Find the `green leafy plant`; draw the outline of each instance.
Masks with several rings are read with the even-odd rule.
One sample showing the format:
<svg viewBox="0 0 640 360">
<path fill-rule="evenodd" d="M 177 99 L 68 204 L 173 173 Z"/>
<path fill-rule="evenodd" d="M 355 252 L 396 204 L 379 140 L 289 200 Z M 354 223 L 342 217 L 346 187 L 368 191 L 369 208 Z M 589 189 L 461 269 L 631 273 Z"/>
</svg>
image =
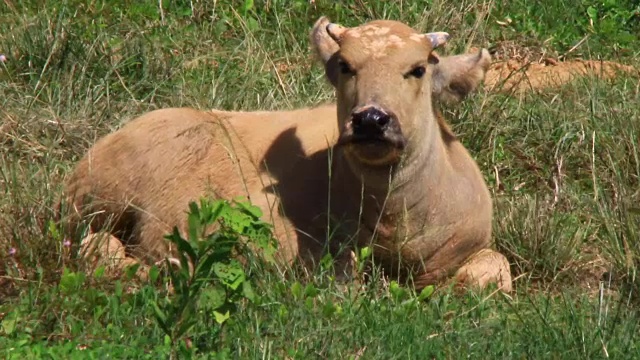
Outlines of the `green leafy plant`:
<svg viewBox="0 0 640 360">
<path fill-rule="evenodd" d="M 218 200 L 214 201 L 202 198 L 199 205 L 194 202 L 189 204 L 190 211 L 188 217 L 188 235 L 185 239 L 176 227 L 166 238 L 177 246 L 179 266 L 172 267 L 171 262 L 167 259 L 169 274 L 174 290 L 174 295 L 162 305 L 157 302 L 153 302 L 155 318 L 173 346 L 180 343 L 183 348 L 185 343 L 181 341 L 202 315 L 213 317 L 218 325 L 222 326 L 238 308 L 238 304 L 244 300 L 254 302 L 256 298 L 247 270 L 247 266 L 237 259 L 236 255 L 242 255 L 246 260 L 251 258 L 251 250 L 258 250 L 266 261 L 272 262 L 276 246 L 271 230 L 271 225 L 260 220 L 262 213 L 260 209 L 247 202 Z"/>
</svg>

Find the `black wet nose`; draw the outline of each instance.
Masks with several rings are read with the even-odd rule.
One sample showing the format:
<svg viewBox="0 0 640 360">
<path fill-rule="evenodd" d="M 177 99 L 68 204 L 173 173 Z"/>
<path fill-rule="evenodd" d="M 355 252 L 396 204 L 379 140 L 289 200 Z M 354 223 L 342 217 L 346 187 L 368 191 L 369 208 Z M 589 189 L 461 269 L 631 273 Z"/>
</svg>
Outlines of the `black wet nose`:
<svg viewBox="0 0 640 360">
<path fill-rule="evenodd" d="M 391 118 L 387 113 L 374 107 L 370 107 L 362 111 L 352 114 L 352 124 L 354 133 L 378 133 L 384 131 L 390 122 Z"/>
</svg>

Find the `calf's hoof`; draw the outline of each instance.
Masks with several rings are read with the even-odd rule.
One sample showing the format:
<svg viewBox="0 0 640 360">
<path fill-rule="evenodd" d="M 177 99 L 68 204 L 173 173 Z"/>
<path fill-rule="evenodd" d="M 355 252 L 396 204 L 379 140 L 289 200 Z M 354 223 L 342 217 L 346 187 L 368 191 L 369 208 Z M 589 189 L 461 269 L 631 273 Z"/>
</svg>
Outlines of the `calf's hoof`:
<svg viewBox="0 0 640 360">
<path fill-rule="evenodd" d="M 483 249 L 467 260 L 463 265 L 455 274 L 453 279 L 457 287 L 461 287 L 482 290 L 492 283 L 497 285 L 499 289 L 506 293 L 512 292 L 512 278 L 508 261 L 504 255 L 496 251 L 489 249 Z"/>
<path fill-rule="evenodd" d="M 135 259 L 126 255 L 125 247 L 119 239 L 109 233 L 103 232 L 89 233 L 81 242 L 80 247 L 80 254 L 88 263 L 94 269 L 103 266 L 107 275 L 113 277 L 121 276 L 129 266 L 139 265 L 135 275 L 142 280 L 146 280 L 147 276 L 148 268 Z"/>
</svg>

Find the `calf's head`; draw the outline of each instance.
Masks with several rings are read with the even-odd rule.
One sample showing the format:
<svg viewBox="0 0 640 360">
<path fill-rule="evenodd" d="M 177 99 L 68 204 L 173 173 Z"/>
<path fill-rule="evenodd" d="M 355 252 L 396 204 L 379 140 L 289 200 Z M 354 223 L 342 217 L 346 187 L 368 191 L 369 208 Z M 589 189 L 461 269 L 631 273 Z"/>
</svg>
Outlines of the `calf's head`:
<svg viewBox="0 0 640 360">
<path fill-rule="evenodd" d="M 491 61 L 489 53 L 484 48 L 477 54 L 440 57 L 433 50 L 447 42 L 449 35 L 444 32 L 420 33 L 397 21 L 378 20 L 356 27 L 348 28 L 332 23 L 325 17 L 320 17 L 311 32 L 311 41 L 318 56 L 324 64 L 327 78 L 336 87 L 340 136 L 338 144 L 344 148 L 349 157 L 364 165 L 379 166 L 396 164 L 406 155 L 422 152 L 422 148 L 437 131 L 435 116 L 432 108 L 434 99 L 451 103 L 461 100 L 480 84 Z"/>
</svg>

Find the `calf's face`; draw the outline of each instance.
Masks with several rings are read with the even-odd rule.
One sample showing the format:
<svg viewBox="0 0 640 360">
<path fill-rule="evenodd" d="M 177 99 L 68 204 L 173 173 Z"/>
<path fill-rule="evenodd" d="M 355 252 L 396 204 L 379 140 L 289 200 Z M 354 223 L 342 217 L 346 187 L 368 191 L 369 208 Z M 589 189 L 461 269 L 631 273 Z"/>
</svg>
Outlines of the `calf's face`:
<svg viewBox="0 0 640 360">
<path fill-rule="evenodd" d="M 327 24 L 324 29 L 339 48 L 332 56 L 331 70 L 334 74 L 338 101 L 338 117 L 340 133 L 339 144 L 345 146 L 345 150 L 359 161 L 369 165 L 386 165 L 398 161 L 414 137 L 419 139 L 424 131 L 426 119 L 431 113 L 431 89 L 432 65 L 438 61 L 432 54 L 433 49 L 445 43 L 448 37 L 446 33 L 420 34 L 402 23 L 378 20 L 353 28 L 346 28 L 336 24 Z"/>
<path fill-rule="evenodd" d="M 420 147 L 435 121 L 432 108 L 433 91 L 437 98 L 450 102 L 460 100 L 482 80 L 490 62 L 490 55 L 484 50 L 478 55 L 460 56 L 439 66 L 443 59 L 432 51 L 447 41 L 449 35 L 443 32 L 419 33 L 399 22 L 380 20 L 349 29 L 332 23 L 322 16 L 316 23 L 311 33 L 311 39 L 317 53 L 324 64 L 328 79 L 336 87 L 340 136 L 338 144 L 344 147 L 347 153 L 361 163 L 374 166 L 396 164 L 405 153 L 415 151 Z"/>
</svg>

